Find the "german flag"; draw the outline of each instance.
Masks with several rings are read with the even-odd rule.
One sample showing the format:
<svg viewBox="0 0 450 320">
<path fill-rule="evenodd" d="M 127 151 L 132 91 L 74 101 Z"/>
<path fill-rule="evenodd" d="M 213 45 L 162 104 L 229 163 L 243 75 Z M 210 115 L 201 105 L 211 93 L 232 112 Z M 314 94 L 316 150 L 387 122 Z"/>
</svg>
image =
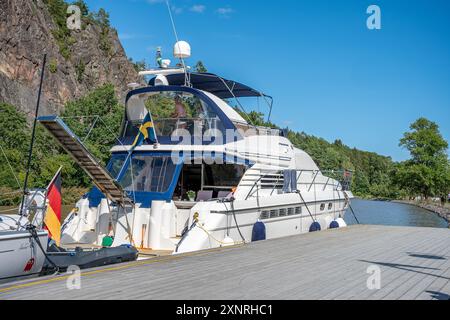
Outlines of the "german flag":
<svg viewBox="0 0 450 320">
<path fill-rule="evenodd" d="M 49 237 L 55 241 L 58 246 L 60 245 L 61 231 L 61 205 L 62 201 L 61 192 L 61 170 L 60 168 L 52 181 L 49 185 L 47 189 L 47 196 L 48 202 L 47 211 L 44 219 L 45 227 L 49 232 Z"/>
</svg>

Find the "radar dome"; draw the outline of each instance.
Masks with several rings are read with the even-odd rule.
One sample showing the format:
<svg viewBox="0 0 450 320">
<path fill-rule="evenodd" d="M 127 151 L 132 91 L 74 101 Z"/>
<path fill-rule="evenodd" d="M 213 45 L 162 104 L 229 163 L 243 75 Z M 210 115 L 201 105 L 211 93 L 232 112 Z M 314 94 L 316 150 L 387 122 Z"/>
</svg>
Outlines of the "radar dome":
<svg viewBox="0 0 450 320">
<path fill-rule="evenodd" d="M 175 58 L 184 59 L 191 57 L 191 48 L 189 44 L 185 41 L 178 41 L 174 46 L 174 56 Z"/>
</svg>

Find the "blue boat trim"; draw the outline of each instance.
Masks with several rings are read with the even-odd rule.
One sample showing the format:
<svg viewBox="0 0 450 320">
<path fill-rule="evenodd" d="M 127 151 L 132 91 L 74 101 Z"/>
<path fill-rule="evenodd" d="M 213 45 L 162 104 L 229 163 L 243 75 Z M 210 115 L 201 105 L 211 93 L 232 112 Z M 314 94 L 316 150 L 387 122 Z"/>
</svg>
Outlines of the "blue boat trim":
<svg viewBox="0 0 450 320">
<path fill-rule="evenodd" d="M 171 182 L 167 191 L 162 193 L 150 192 L 137 192 L 127 191 L 127 196 L 142 208 L 151 208 L 152 201 L 171 201 L 184 164 L 191 160 L 198 158 L 195 152 L 180 152 L 178 155 L 179 162 L 175 163 L 176 167 Z M 144 156 L 163 157 L 172 156 L 172 152 L 143 152 L 135 151 L 129 158 L 127 152 L 122 152 L 114 153 L 111 160 L 106 168 L 110 171 L 112 166 L 113 160 L 118 157 L 123 156 L 127 157 L 127 161 L 123 165 L 119 175 L 115 178 L 119 184 L 126 173 L 132 158 L 136 156 Z M 210 152 L 210 159 L 216 159 L 228 164 L 239 164 L 247 166 L 251 166 L 254 164 L 248 160 L 221 153 Z M 97 187 L 93 187 L 86 197 L 89 201 L 89 207 L 97 207 L 105 197 Z"/>
</svg>

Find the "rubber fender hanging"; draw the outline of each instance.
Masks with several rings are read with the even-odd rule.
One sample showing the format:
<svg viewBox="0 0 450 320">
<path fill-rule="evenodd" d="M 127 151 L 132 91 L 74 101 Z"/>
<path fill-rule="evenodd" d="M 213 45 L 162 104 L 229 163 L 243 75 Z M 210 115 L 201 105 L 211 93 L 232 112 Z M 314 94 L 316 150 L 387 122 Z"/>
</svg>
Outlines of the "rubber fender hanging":
<svg viewBox="0 0 450 320">
<path fill-rule="evenodd" d="M 340 227 L 339 222 L 338 222 L 335 220 L 331 222 L 329 227 L 331 228 L 329 229 L 335 229 Z"/>
<path fill-rule="evenodd" d="M 309 229 L 309 232 L 313 232 L 320 231 L 321 229 L 320 223 L 316 221 L 317 222 L 312 223 Z"/>
<path fill-rule="evenodd" d="M 254 224 L 252 232 L 252 242 L 266 240 L 266 228 L 264 223 L 260 221 L 259 221 Z"/>
</svg>

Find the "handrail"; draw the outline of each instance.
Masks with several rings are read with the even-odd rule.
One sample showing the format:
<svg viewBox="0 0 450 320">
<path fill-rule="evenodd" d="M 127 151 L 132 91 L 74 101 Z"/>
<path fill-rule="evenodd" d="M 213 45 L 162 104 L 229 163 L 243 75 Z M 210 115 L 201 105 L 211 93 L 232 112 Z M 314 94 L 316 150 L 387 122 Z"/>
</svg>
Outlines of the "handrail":
<svg viewBox="0 0 450 320">
<path fill-rule="evenodd" d="M 339 170 L 327 170 L 323 171 L 319 170 L 303 169 L 293 169 L 294 171 L 299 172 L 299 176 L 297 178 L 297 185 L 309 185 L 308 191 L 309 193 L 313 185 L 324 185 L 323 190 L 325 190 L 328 185 L 332 185 L 334 190 L 341 191 L 346 190 L 342 182 L 347 182 L 348 190 L 350 189 L 351 181 L 353 174 L 353 170 L 347 170 L 343 169 Z M 259 171 L 269 171 L 264 174 L 259 176 L 259 177 L 253 184 L 245 199 L 246 201 L 250 197 L 260 189 L 259 187 L 254 191 L 255 187 L 260 183 L 262 179 L 266 177 L 282 170 L 278 169 L 269 169 L 259 169 Z M 342 172 L 344 174 L 349 173 L 349 175 L 346 175 L 347 180 L 340 181 L 336 178 L 327 176 L 327 180 L 326 183 L 322 182 L 317 182 L 316 179 L 319 174 L 326 175 L 328 171 L 329 172 L 334 174 Z M 310 172 L 315 173 L 314 177 L 312 182 L 304 182 L 298 181 L 301 176 L 303 172 Z M 278 183 L 280 180 L 281 175 L 278 175 L 277 180 L 271 192 L 271 196 L 276 188 L 277 190 Z M 338 183 L 329 184 L 331 179 L 332 179 Z M 340 190 L 337 189 L 341 186 Z"/>
<path fill-rule="evenodd" d="M 281 175 L 278 175 L 278 177 L 276 183 L 275 183 L 273 188 L 271 192 L 271 196 L 272 195 L 276 188 L 278 184 L 278 183 L 280 180 Z"/>
<path fill-rule="evenodd" d="M 251 189 L 247 195 L 247 196 L 245 200 L 249 200 L 248 199 L 252 194 L 250 193 L 254 190 L 253 189 L 255 186 L 256 185 L 261 181 L 263 177 L 268 176 L 266 175 L 262 176 L 260 176 L 258 180 L 254 183 Z"/>
</svg>

